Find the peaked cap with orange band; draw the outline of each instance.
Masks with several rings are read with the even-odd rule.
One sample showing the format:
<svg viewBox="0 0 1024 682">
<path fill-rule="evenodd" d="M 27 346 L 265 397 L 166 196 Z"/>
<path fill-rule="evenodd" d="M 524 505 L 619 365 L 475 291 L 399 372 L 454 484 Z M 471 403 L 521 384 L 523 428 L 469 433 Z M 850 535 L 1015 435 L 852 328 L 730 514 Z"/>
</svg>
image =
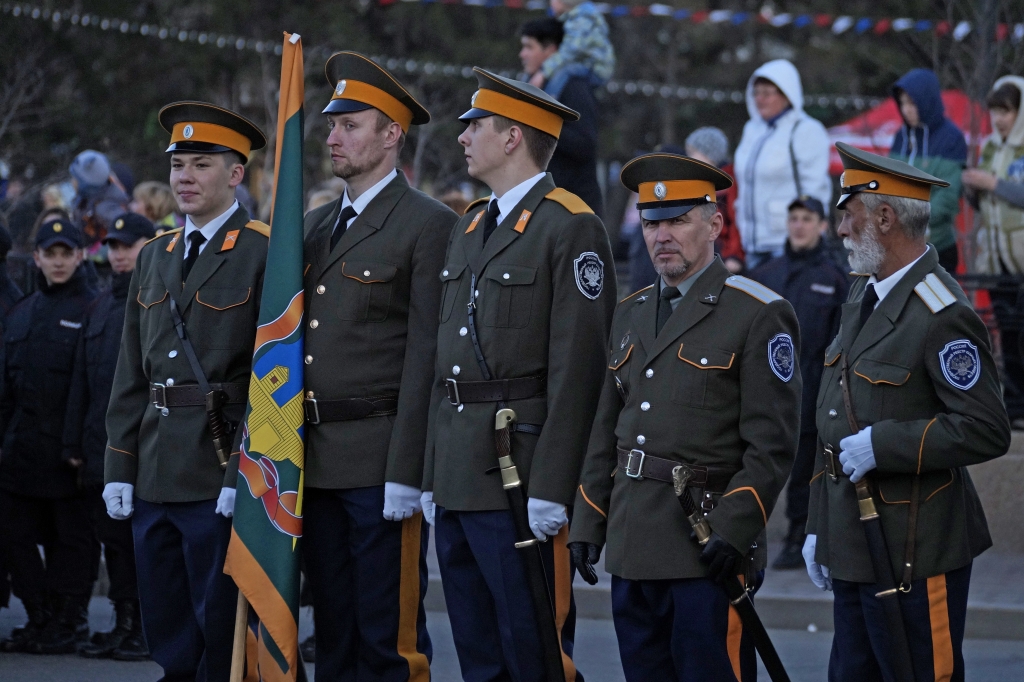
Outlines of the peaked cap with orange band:
<svg viewBox="0 0 1024 682">
<path fill-rule="evenodd" d="M 422 125 L 430 122 L 430 114 L 389 71 L 362 54 L 349 51 L 342 51 L 332 55 L 326 63 L 325 72 L 328 81 L 334 90 L 331 100 L 322 113 L 326 114 L 355 112 L 375 108 L 399 124 L 404 132 L 408 132 L 409 125 Z"/>
<path fill-rule="evenodd" d="M 837 203 L 837 208 L 842 208 L 847 201 L 857 193 L 863 192 L 929 201 L 931 188 L 935 186 L 948 188 L 948 182 L 924 172 L 902 161 L 881 156 L 858 149 L 842 142 L 837 142 L 836 147 L 844 166 L 844 172 L 841 177 L 840 182 L 842 193 Z"/>
<path fill-rule="evenodd" d="M 652 221 L 668 220 L 683 215 L 698 205 L 715 202 L 717 192 L 730 188 L 734 180 L 726 173 L 714 166 L 686 156 L 664 153 L 653 153 L 637 157 L 624 164 L 620 174 L 620 179 L 624 186 L 639 195 L 639 201 L 636 205 L 643 220 Z"/>
<path fill-rule="evenodd" d="M 165 152 L 220 153 L 234 150 L 247 160 L 251 153 L 266 146 L 266 137 L 254 123 L 236 113 L 209 103 L 194 101 L 182 101 L 168 104 L 159 111 L 158 119 L 162 127 L 171 134 L 171 143 Z"/>
<path fill-rule="evenodd" d="M 565 106 L 542 90 L 530 84 L 506 78 L 474 66 L 478 81 L 478 88 L 471 101 L 472 108 L 458 118 L 464 121 L 498 115 L 526 125 L 558 138 L 564 121 L 577 121 L 580 117 L 579 113 Z"/>
</svg>

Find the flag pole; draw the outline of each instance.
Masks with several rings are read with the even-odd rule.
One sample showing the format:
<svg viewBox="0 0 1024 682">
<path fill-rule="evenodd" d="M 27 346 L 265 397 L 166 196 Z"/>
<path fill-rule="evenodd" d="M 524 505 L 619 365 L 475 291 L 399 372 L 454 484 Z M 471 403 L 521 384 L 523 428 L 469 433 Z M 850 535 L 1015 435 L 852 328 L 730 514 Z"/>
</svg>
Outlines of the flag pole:
<svg viewBox="0 0 1024 682">
<path fill-rule="evenodd" d="M 230 682 L 242 682 L 245 674 L 246 648 L 246 634 L 248 626 L 248 603 L 242 591 L 239 589 L 235 618 L 231 665 L 229 678 Z"/>
</svg>

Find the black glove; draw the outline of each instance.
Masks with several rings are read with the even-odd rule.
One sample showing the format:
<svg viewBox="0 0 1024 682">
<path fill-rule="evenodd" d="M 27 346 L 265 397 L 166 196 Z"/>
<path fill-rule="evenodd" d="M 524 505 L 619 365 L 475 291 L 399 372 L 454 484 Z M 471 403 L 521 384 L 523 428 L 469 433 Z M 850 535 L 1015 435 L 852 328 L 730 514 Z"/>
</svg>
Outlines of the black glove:
<svg viewBox="0 0 1024 682">
<path fill-rule="evenodd" d="M 744 558 L 742 554 L 716 532 L 713 532 L 707 544 L 701 553 L 700 560 L 708 566 L 707 577 L 720 583 L 727 579 L 736 579 L 742 568 Z"/>
<path fill-rule="evenodd" d="M 591 585 L 596 585 L 599 580 L 593 565 L 600 559 L 601 549 L 598 545 L 586 542 L 571 542 L 566 545 L 570 553 L 571 561 L 585 582 Z"/>
</svg>

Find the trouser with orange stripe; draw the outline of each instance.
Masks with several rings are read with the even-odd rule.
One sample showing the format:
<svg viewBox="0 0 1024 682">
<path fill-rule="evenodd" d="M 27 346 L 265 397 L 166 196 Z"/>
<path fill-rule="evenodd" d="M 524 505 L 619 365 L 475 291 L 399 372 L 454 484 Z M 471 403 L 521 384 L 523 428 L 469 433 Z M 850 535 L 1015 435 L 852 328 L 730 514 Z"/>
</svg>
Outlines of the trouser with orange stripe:
<svg viewBox="0 0 1024 682">
<path fill-rule="evenodd" d="M 312 591 L 316 640 L 315 680 L 335 682 L 428 682 L 432 651 L 423 604 L 427 583 L 426 551 L 429 531 L 421 513 L 400 522 L 383 519 L 384 486 L 342 490 L 306 488 L 304 501 L 303 554 L 305 571 Z"/>
<path fill-rule="evenodd" d="M 964 664 L 962 652 L 971 568 L 970 564 L 965 567 L 929 578 L 913 581 L 909 592 L 899 596 L 916 682 L 964 682 Z M 829 682 L 861 682 L 865 680 L 882 680 L 892 682 L 896 679 L 892 671 L 890 640 L 882 607 L 874 595 L 878 590 L 875 585 L 833 579 L 835 632 L 829 667 Z"/>
<path fill-rule="evenodd" d="M 516 540 L 512 517 L 507 510 L 466 512 L 450 511 L 437 506 L 435 516 L 435 541 L 448 613 L 464 682 L 550 682 L 545 679 L 541 643 L 537 632 L 535 616 L 519 550 L 514 547 Z M 556 606 L 556 623 L 560 636 L 567 682 L 583 682 L 583 675 L 576 670 L 572 661 L 575 629 L 575 607 L 572 596 L 571 584 L 574 573 L 566 547 L 567 529 L 563 528 L 561 533 L 541 545 L 548 581 Z"/>
<path fill-rule="evenodd" d="M 613 617 L 626 682 L 647 682 L 655 680 L 667 682 L 747 682 L 756 680 L 757 667 L 753 639 L 744 631 L 737 613 L 730 605 L 724 589 L 711 580 L 704 578 L 669 580 L 630 580 L 612 575 Z"/>
</svg>

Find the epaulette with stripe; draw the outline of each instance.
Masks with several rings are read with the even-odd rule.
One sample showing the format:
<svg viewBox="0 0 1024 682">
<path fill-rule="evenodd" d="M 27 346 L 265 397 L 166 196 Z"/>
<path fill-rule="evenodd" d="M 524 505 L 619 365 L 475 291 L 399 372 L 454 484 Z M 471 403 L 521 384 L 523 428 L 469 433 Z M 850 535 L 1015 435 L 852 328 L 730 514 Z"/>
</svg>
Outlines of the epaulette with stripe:
<svg viewBox="0 0 1024 682">
<path fill-rule="evenodd" d="M 631 299 L 641 293 L 648 290 L 653 288 L 654 285 L 652 284 L 637 291 L 624 298 L 619 301 L 620 304 L 625 302 Z"/>
<path fill-rule="evenodd" d="M 763 303 L 768 304 L 782 299 L 783 297 L 761 284 L 755 281 L 742 276 L 734 275 L 729 277 L 725 281 L 725 285 L 731 288 L 739 290 L 760 301 Z"/>
<path fill-rule="evenodd" d="M 933 314 L 937 313 L 956 302 L 956 297 L 941 281 L 934 273 L 929 273 L 922 281 L 915 286 L 914 290 L 921 299 Z"/>
<path fill-rule="evenodd" d="M 155 241 L 164 237 L 177 234 L 183 231 L 184 228 L 177 228 L 165 231 L 158 235 L 146 241 L 144 245 Z"/>
<path fill-rule="evenodd" d="M 489 201 L 490 197 L 485 197 L 474 200 L 470 203 L 464 211 L 463 215 L 469 214 L 473 209 L 481 204 L 485 204 Z"/>
<path fill-rule="evenodd" d="M 270 226 L 258 220 L 250 220 L 245 226 L 246 228 L 257 232 L 264 236 L 269 238 L 271 230 Z"/>
<path fill-rule="evenodd" d="M 556 188 L 544 196 L 544 198 L 558 203 L 571 213 L 575 215 L 582 214 L 593 214 L 593 210 L 578 196 L 562 188 Z"/>
</svg>

